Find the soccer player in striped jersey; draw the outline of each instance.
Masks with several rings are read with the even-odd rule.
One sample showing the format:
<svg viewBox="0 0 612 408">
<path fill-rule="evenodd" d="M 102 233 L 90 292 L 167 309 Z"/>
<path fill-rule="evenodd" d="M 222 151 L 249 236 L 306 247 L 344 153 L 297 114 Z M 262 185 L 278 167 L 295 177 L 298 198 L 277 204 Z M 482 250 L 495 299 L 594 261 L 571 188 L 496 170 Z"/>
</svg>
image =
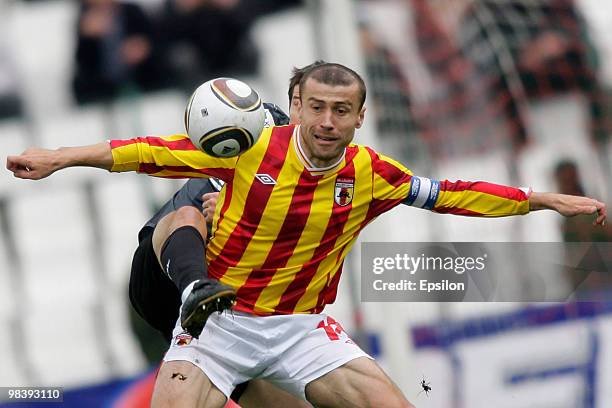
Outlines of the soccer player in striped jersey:
<svg viewBox="0 0 612 408">
<path fill-rule="evenodd" d="M 179 315 L 181 300 L 180 286 L 162 269 L 153 248 L 152 238 L 158 225 L 163 218 L 171 217 L 175 219 L 175 230 L 181 228 L 195 228 L 194 233 L 201 234 L 199 225 L 208 225 L 212 223 L 217 197 L 223 186 L 223 181 L 212 178 L 207 179 L 197 178 L 188 181 L 147 221 L 138 234 L 139 244 L 133 259 L 129 287 L 130 300 L 134 308 L 144 320 L 159 331 L 169 343 L 172 339 L 172 333 Z M 262 380 L 256 380 L 237 385 L 230 397 L 244 407 L 305 407 L 311 406 L 297 399 L 290 394 Z M 276 105 L 264 103 L 267 119 L 270 126 L 285 125 L 289 123 L 289 117 Z M 297 83 L 308 67 L 295 69 L 290 84 Z M 182 333 L 174 337 L 176 342 L 185 342 L 188 338 L 188 333 Z M 174 273 L 175 280 L 185 279 L 179 270 Z M 193 276 L 191 268 L 186 270 L 186 277 Z M 173 239 L 172 233 L 164 232 L 168 240 Z M 188 285 L 185 290 L 189 291 L 194 285 Z M 195 242 L 201 245 L 202 240 L 198 238 Z M 205 260 L 202 256 L 199 262 L 204 264 Z M 162 227 L 167 227 L 168 223 L 161 223 Z M 207 278 L 197 275 L 198 280 Z M 198 265 L 199 272 L 204 265 Z M 183 225 L 176 225 L 180 221 Z"/>
<path fill-rule="evenodd" d="M 166 340 L 170 341 L 182 302 L 181 298 L 189 296 L 197 298 L 188 305 L 199 305 L 201 300 L 210 300 L 210 288 L 220 290 L 224 289 L 219 285 L 207 285 L 189 295 L 198 280 L 206 282 L 204 258 L 200 253 L 202 249 L 202 225 L 209 226 L 212 222 L 218 194 L 223 185 L 223 180 L 195 178 L 188 181 L 143 227 L 138 234 L 139 244 L 133 259 L 129 287 L 130 301 L 139 315 L 153 327 L 159 330 Z M 237 386 L 232 394 L 232 399 L 239 402 L 242 406 L 291 407 L 300 407 L 302 402 L 273 386 L 260 380 L 255 380 Z M 182 262 L 183 268 L 173 268 L 171 277 L 159 266 L 165 262 L 159 260 L 153 245 L 153 235 L 164 242 L 161 247 L 174 247 L 179 251 L 184 249 L 186 239 L 196 246 L 198 258 L 193 257 L 191 262 Z M 319 65 L 323 61 L 317 61 L 313 64 L 300 68 L 294 68 L 289 83 L 288 93 L 291 119 L 292 123 L 297 123 L 297 107 L 299 103 L 299 82 L 305 71 L 314 66 Z M 264 103 L 266 114 L 266 126 L 286 125 L 290 122 L 290 118 L 276 105 Z M 175 341 L 185 341 L 186 334 L 182 333 L 177 336 Z M 186 236 L 180 236 L 187 231 L 191 232 Z M 166 252 L 166 259 L 172 258 Z M 198 266 L 190 264 L 199 261 Z"/>
<path fill-rule="evenodd" d="M 200 264 L 193 266 L 183 263 L 184 269 L 174 269 L 171 277 L 160 266 L 163 262 L 159 260 L 153 247 L 153 237 L 160 222 L 162 231 L 157 231 L 158 241 L 160 236 L 167 237 L 163 246 L 174 246 L 165 244 L 173 240 L 183 240 L 184 245 L 185 237 L 176 236 L 173 232 L 179 230 L 191 230 L 187 237 L 199 246 L 197 253 L 202 249 L 202 225 L 212 223 L 218 195 L 223 185 L 223 180 L 195 178 L 188 181 L 143 227 L 138 233 L 139 245 L 133 257 L 129 287 L 130 302 L 139 315 L 153 327 L 159 330 L 166 340 L 170 341 L 182 301 L 181 297 L 188 297 L 197 280 L 205 279 L 199 275 L 205 271 L 204 257 L 200 257 Z M 253 406 L 280 407 L 298 407 L 305 403 L 260 379 L 237 385 L 230 397 L 245 407 Z M 317 62 L 301 68 L 294 68 L 289 83 L 288 95 L 291 119 L 276 105 L 264 103 L 267 127 L 297 123 L 297 108 L 299 104 L 299 82 L 306 70 L 324 62 Z M 191 296 L 197 299 L 189 305 L 200 304 L 197 298 L 210 299 L 210 295 L 203 290 L 197 290 Z M 182 333 L 177 336 L 175 341 L 185 341 L 186 334 Z M 184 296 L 180 295 L 182 285 Z M 184 249 L 180 243 L 177 248 Z M 220 288 L 217 284 L 211 288 Z"/>
<path fill-rule="evenodd" d="M 223 292 L 227 286 L 218 284 L 216 280 L 207 280 L 204 251 L 204 241 L 209 230 L 203 210 L 209 213 L 208 223 L 213 222 L 210 207 L 224 184 L 223 180 L 198 178 L 190 180 L 148 220 L 138 233 L 139 245 L 134 255 L 132 264 L 129 288 L 130 300 L 137 313 L 153 327 L 159 330 L 168 342 L 172 337 L 172 331 L 179 315 L 179 309 L 183 300 L 191 295 L 196 282 L 201 281 L 200 289 L 194 292 L 199 296 L 190 304 L 196 305 L 215 296 L 215 292 Z M 289 117 L 276 105 L 264 103 L 268 123 L 272 126 L 289 124 Z M 215 194 L 205 202 L 201 197 L 205 194 Z M 187 251 L 191 256 L 187 258 L 180 256 Z M 232 299 L 236 296 L 234 290 L 230 286 Z M 182 315 L 193 313 L 189 309 Z M 170 263 L 173 267 L 167 267 Z"/>
<path fill-rule="evenodd" d="M 172 332 L 180 307 L 181 324 L 188 332 L 198 336 L 202 329 L 209 314 L 229 308 L 235 297 L 234 289 L 208 277 L 204 260 L 204 240 L 207 230 L 200 206 L 208 213 L 212 222 L 217 196 L 224 181 L 212 178 L 207 180 L 201 179 L 192 179 L 146 223 L 139 233 L 139 245 L 135 253 L 132 264 L 129 289 L 131 303 L 140 316 L 152 326 L 157 329 L 169 340 L 172 336 Z M 302 68 L 294 68 L 289 86 L 288 96 L 293 123 L 297 123 L 296 104 L 299 100 L 299 81 L 306 70 L 323 62 L 317 61 L 310 65 Z M 290 118 L 276 105 L 264 103 L 267 125 L 287 125 Z M 204 204 L 201 195 L 209 193 Z M 174 285 L 178 290 L 178 297 L 173 289 Z"/>
<path fill-rule="evenodd" d="M 180 401 L 188 405 L 222 406 L 236 384 L 252 378 L 264 378 L 317 406 L 374 406 L 413 407 L 373 360 L 349 339 L 339 323 L 322 312 L 326 304 L 334 302 L 344 259 L 362 229 L 379 215 L 402 203 L 442 213 L 489 217 L 525 214 L 532 210 L 551 209 L 563 215 L 596 214 L 595 224 L 604 225 L 607 216 L 605 204 L 591 198 L 537 192 L 483 182 L 441 181 L 416 176 L 401 164 L 367 147 L 351 143 L 356 129 L 360 128 L 364 119 L 365 84 L 357 73 L 342 65 L 326 63 L 307 71 L 300 83 L 299 126 L 282 126 L 265 130 L 255 146 L 237 158 L 221 159 L 210 157 L 197 150 L 183 134 L 162 138 L 138 138 L 57 150 L 34 149 L 7 159 L 7 166 L 17 178 L 40 179 L 62 168 L 77 165 L 98 167 L 113 171 L 139 171 L 161 177 L 219 177 L 227 183 L 219 198 L 207 255 L 209 275 L 236 289 L 237 301 L 233 316 L 215 315 L 210 317 L 200 337 L 185 345 L 171 346 L 159 374 L 165 378 L 180 370 L 189 380 L 171 383 L 158 381 L 153 400 L 153 406 L 169 406 Z"/>
</svg>

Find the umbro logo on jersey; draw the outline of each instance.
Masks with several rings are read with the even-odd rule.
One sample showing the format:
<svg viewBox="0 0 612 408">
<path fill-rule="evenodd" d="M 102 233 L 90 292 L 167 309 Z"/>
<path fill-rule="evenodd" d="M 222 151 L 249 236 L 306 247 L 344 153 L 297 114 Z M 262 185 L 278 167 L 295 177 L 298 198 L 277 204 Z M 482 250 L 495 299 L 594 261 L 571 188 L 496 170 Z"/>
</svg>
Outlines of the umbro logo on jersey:
<svg viewBox="0 0 612 408">
<path fill-rule="evenodd" d="M 256 174 L 255 176 L 262 184 L 267 185 L 275 185 L 277 184 L 276 180 L 269 175 L 267 174 Z"/>
</svg>

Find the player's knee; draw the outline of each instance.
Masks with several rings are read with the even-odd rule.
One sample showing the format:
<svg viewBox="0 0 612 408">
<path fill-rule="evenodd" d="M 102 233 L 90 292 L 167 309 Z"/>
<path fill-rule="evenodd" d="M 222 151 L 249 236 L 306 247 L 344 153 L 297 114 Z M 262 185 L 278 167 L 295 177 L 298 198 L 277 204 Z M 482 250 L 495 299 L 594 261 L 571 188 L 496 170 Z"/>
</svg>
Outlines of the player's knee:
<svg viewBox="0 0 612 408">
<path fill-rule="evenodd" d="M 195 207 L 191 206 L 185 206 L 175 210 L 174 215 L 173 224 L 180 226 L 192 225 L 193 226 L 200 226 L 201 224 L 205 224 L 205 220 L 204 216 L 200 210 Z"/>
<path fill-rule="evenodd" d="M 206 237 L 207 232 L 207 228 L 205 218 L 201 211 L 195 207 L 189 206 L 185 206 L 175 210 L 170 229 L 172 231 L 178 230 L 176 229 L 187 226 L 191 226 L 197 229 L 203 237 Z"/>
<path fill-rule="evenodd" d="M 163 246 L 169 237 L 177 230 L 183 227 L 192 227 L 196 229 L 204 239 L 207 235 L 207 231 L 206 222 L 203 214 L 195 207 L 187 206 L 178 209 L 161 218 L 154 230 L 152 240 L 154 250 L 159 258 Z"/>
</svg>

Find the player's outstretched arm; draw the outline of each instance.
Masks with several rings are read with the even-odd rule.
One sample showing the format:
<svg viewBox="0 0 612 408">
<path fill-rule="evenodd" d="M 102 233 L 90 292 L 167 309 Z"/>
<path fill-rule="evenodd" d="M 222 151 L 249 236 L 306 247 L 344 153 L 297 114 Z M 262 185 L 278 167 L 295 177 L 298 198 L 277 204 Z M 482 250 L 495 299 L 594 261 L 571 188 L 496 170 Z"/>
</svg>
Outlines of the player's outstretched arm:
<svg viewBox="0 0 612 408">
<path fill-rule="evenodd" d="M 197 149 L 186 135 L 177 135 L 157 137 L 140 137 L 124 140 L 112 140 L 108 143 L 103 143 L 80 147 L 61 148 L 54 150 L 35 148 L 29 149 L 20 155 L 7 157 L 7 167 L 16 177 L 35 180 L 43 178 L 62 168 L 78 166 L 96 167 L 115 172 L 135 171 L 157 177 L 205 178 L 213 176 L 226 180 L 231 179 L 238 157 L 219 158 L 208 155 Z"/>
<path fill-rule="evenodd" d="M 550 209 L 556 211 L 562 215 L 569 217 L 579 215 L 583 215 L 596 214 L 597 216 L 593 224 L 604 226 L 607 216 L 606 204 L 597 200 L 587 197 L 569 195 L 553 193 L 543 193 L 533 192 L 529 199 L 530 210 Z"/>
<path fill-rule="evenodd" d="M 56 171 L 64 168 L 78 166 L 95 167 L 110 170 L 113 165 L 113 159 L 110 144 L 105 142 L 92 145 L 77 147 L 64 147 L 54 150 L 38 148 L 30 148 L 19 155 L 7 157 L 6 168 L 13 173 L 17 178 L 37 180 L 47 177 Z"/>
</svg>

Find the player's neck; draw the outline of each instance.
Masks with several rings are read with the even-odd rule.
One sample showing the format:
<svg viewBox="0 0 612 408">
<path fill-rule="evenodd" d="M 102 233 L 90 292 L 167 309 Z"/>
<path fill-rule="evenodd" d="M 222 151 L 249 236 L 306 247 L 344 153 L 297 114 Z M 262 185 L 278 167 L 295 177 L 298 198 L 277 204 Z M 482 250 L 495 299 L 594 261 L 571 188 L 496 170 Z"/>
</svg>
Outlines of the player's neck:
<svg viewBox="0 0 612 408">
<path fill-rule="evenodd" d="M 304 149 L 301 137 L 301 127 L 296 125 L 293 137 L 295 150 L 300 160 L 309 172 L 326 172 L 336 167 L 343 162 L 346 152 L 345 148 L 339 158 L 326 161 L 322 161 L 309 157 Z"/>
</svg>

